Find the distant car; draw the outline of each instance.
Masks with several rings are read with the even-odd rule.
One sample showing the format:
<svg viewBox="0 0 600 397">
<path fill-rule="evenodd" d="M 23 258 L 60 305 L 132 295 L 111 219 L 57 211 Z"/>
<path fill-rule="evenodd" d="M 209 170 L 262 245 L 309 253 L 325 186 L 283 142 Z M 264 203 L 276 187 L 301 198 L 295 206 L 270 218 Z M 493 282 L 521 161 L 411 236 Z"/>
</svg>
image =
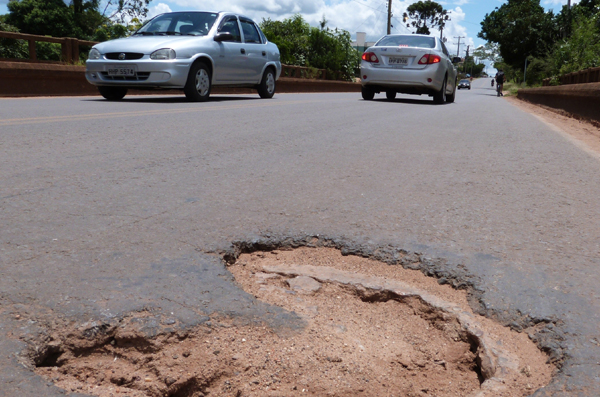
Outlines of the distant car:
<svg viewBox="0 0 600 397">
<path fill-rule="evenodd" d="M 458 89 L 465 88 L 471 89 L 471 85 L 469 80 L 465 79 L 461 79 L 458 85 Z"/>
<path fill-rule="evenodd" d="M 371 101 L 376 93 L 385 92 L 388 99 L 394 99 L 397 93 L 413 94 L 420 95 L 425 94 L 433 97 L 435 103 L 454 102 L 457 85 L 457 73 L 454 63 L 461 62 L 460 58 L 452 58 L 445 45 L 439 38 L 430 36 L 413 34 L 415 35 L 388 35 L 383 37 L 373 46 L 368 48 L 362 55 L 361 69 L 362 98 Z"/>
<path fill-rule="evenodd" d="M 227 12 L 173 12 L 159 15 L 149 21 L 130 37 L 104 42 L 92 47 L 86 65 L 86 78 L 92 84 L 97 86 L 101 95 L 108 100 L 121 100 L 127 93 L 128 89 L 181 89 L 190 101 L 207 101 L 213 86 L 254 87 L 262 98 L 271 98 L 275 92 L 277 80 L 281 73 L 280 51 L 275 44 L 269 42 L 256 23 L 247 17 Z"/>
</svg>

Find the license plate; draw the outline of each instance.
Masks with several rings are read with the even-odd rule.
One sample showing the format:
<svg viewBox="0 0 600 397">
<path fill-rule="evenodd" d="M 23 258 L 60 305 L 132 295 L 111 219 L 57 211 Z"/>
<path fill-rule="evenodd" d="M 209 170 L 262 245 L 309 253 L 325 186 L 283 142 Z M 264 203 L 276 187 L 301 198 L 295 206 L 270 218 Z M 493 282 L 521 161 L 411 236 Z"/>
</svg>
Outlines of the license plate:
<svg viewBox="0 0 600 397">
<path fill-rule="evenodd" d="M 108 75 L 111 76 L 135 76 L 135 69 L 132 67 L 127 67 L 119 66 L 117 67 L 109 67 L 107 70 Z"/>
<path fill-rule="evenodd" d="M 391 57 L 388 59 L 388 63 L 392 65 L 408 65 L 408 58 L 406 57 Z"/>
</svg>

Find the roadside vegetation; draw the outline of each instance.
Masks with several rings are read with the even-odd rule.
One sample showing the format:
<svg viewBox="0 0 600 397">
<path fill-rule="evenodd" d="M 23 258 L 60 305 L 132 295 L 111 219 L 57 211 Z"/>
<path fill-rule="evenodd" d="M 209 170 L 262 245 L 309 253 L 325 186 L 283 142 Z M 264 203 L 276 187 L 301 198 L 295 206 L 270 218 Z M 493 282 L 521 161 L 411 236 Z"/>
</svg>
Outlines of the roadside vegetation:
<svg viewBox="0 0 600 397">
<path fill-rule="evenodd" d="M 558 76 L 592 67 L 600 67 L 600 0 L 582 0 L 570 8 L 566 5 L 557 13 L 550 11 L 546 12 L 540 4 L 540 0 L 510 0 L 487 15 L 481 23 L 482 28 L 478 36 L 488 41 L 487 46 L 478 48 L 480 57 L 493 61 L 495 67 L 504 71 L 509 81 L 530 86 L 541 85 L 544 79 L 551 78 L 551 84 L 559 84 Z"/>
<path fill-rule="evenodd" d="M 332 29 L 327 26 L 327 21 L 323 18 L 318 27 L 311 27 L 299 13 L 292 17 L 281 21 L 274 21 L 270 19 L 264 19 L 259 25 L 269 40 L 278 45 L 281 55 L 281 60 L 283 64 L 307 67 L 317 69 L 326 69 L 326 75 L 331 78 L 350 81 L 354 78 L 355 70 L 358 65 L 359 54 L 352 44 L 350 32 L 336 28 Z"/>
</svg>

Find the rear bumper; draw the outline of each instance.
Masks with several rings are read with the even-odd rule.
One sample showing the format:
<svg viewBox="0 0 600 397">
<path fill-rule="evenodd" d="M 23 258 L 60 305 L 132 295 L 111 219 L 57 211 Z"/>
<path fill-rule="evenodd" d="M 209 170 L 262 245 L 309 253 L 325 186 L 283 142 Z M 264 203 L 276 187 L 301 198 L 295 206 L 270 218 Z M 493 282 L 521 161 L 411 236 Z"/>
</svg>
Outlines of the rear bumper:
<svg viewBox="0 0 600 397">
<path fill-rule="evenodd" d="M 413 94 L 425 94 L 432 95 L 441 89 L 445 75 L 445 70 L 439 65 L 429 65 L 422 69 L 406 69 L 408 68 L 394 69 L 374 66 L 370 63 L 362 61 L 361 66 L 361 83 L 363 87 L 367 87 L 377 92 L 393 90 L 400 93 Z M 431 82 L 427 81 L 431 78 Z"/>
</svg>

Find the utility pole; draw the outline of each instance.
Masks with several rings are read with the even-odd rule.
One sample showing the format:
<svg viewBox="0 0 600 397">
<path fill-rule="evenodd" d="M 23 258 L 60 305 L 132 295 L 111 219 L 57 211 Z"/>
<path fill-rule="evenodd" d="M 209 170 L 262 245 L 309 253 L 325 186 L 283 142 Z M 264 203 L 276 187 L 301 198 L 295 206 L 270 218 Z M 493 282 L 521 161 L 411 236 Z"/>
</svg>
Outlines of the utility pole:
<svg viewBox="0 0 600 397">
<path fill-rule="evenodd" d="M 466 38 L 463 36 L 458 36 L 460 37 L 455 37 L 453 38 L 458 39 L 458 43 L 454 43 L 458 45 L 457 52 L 457 57 L 459 57 L 460 51 L 460 41 L 462 38 Z"/>
<path fill-rule="evenodd" d="M 388 8 L 387 25 L 387 34 L 390 35 L 391 33 L 391 26 L 392 8 L 392 0 L 389 0 L 388 4 Z"/>
</svg>

